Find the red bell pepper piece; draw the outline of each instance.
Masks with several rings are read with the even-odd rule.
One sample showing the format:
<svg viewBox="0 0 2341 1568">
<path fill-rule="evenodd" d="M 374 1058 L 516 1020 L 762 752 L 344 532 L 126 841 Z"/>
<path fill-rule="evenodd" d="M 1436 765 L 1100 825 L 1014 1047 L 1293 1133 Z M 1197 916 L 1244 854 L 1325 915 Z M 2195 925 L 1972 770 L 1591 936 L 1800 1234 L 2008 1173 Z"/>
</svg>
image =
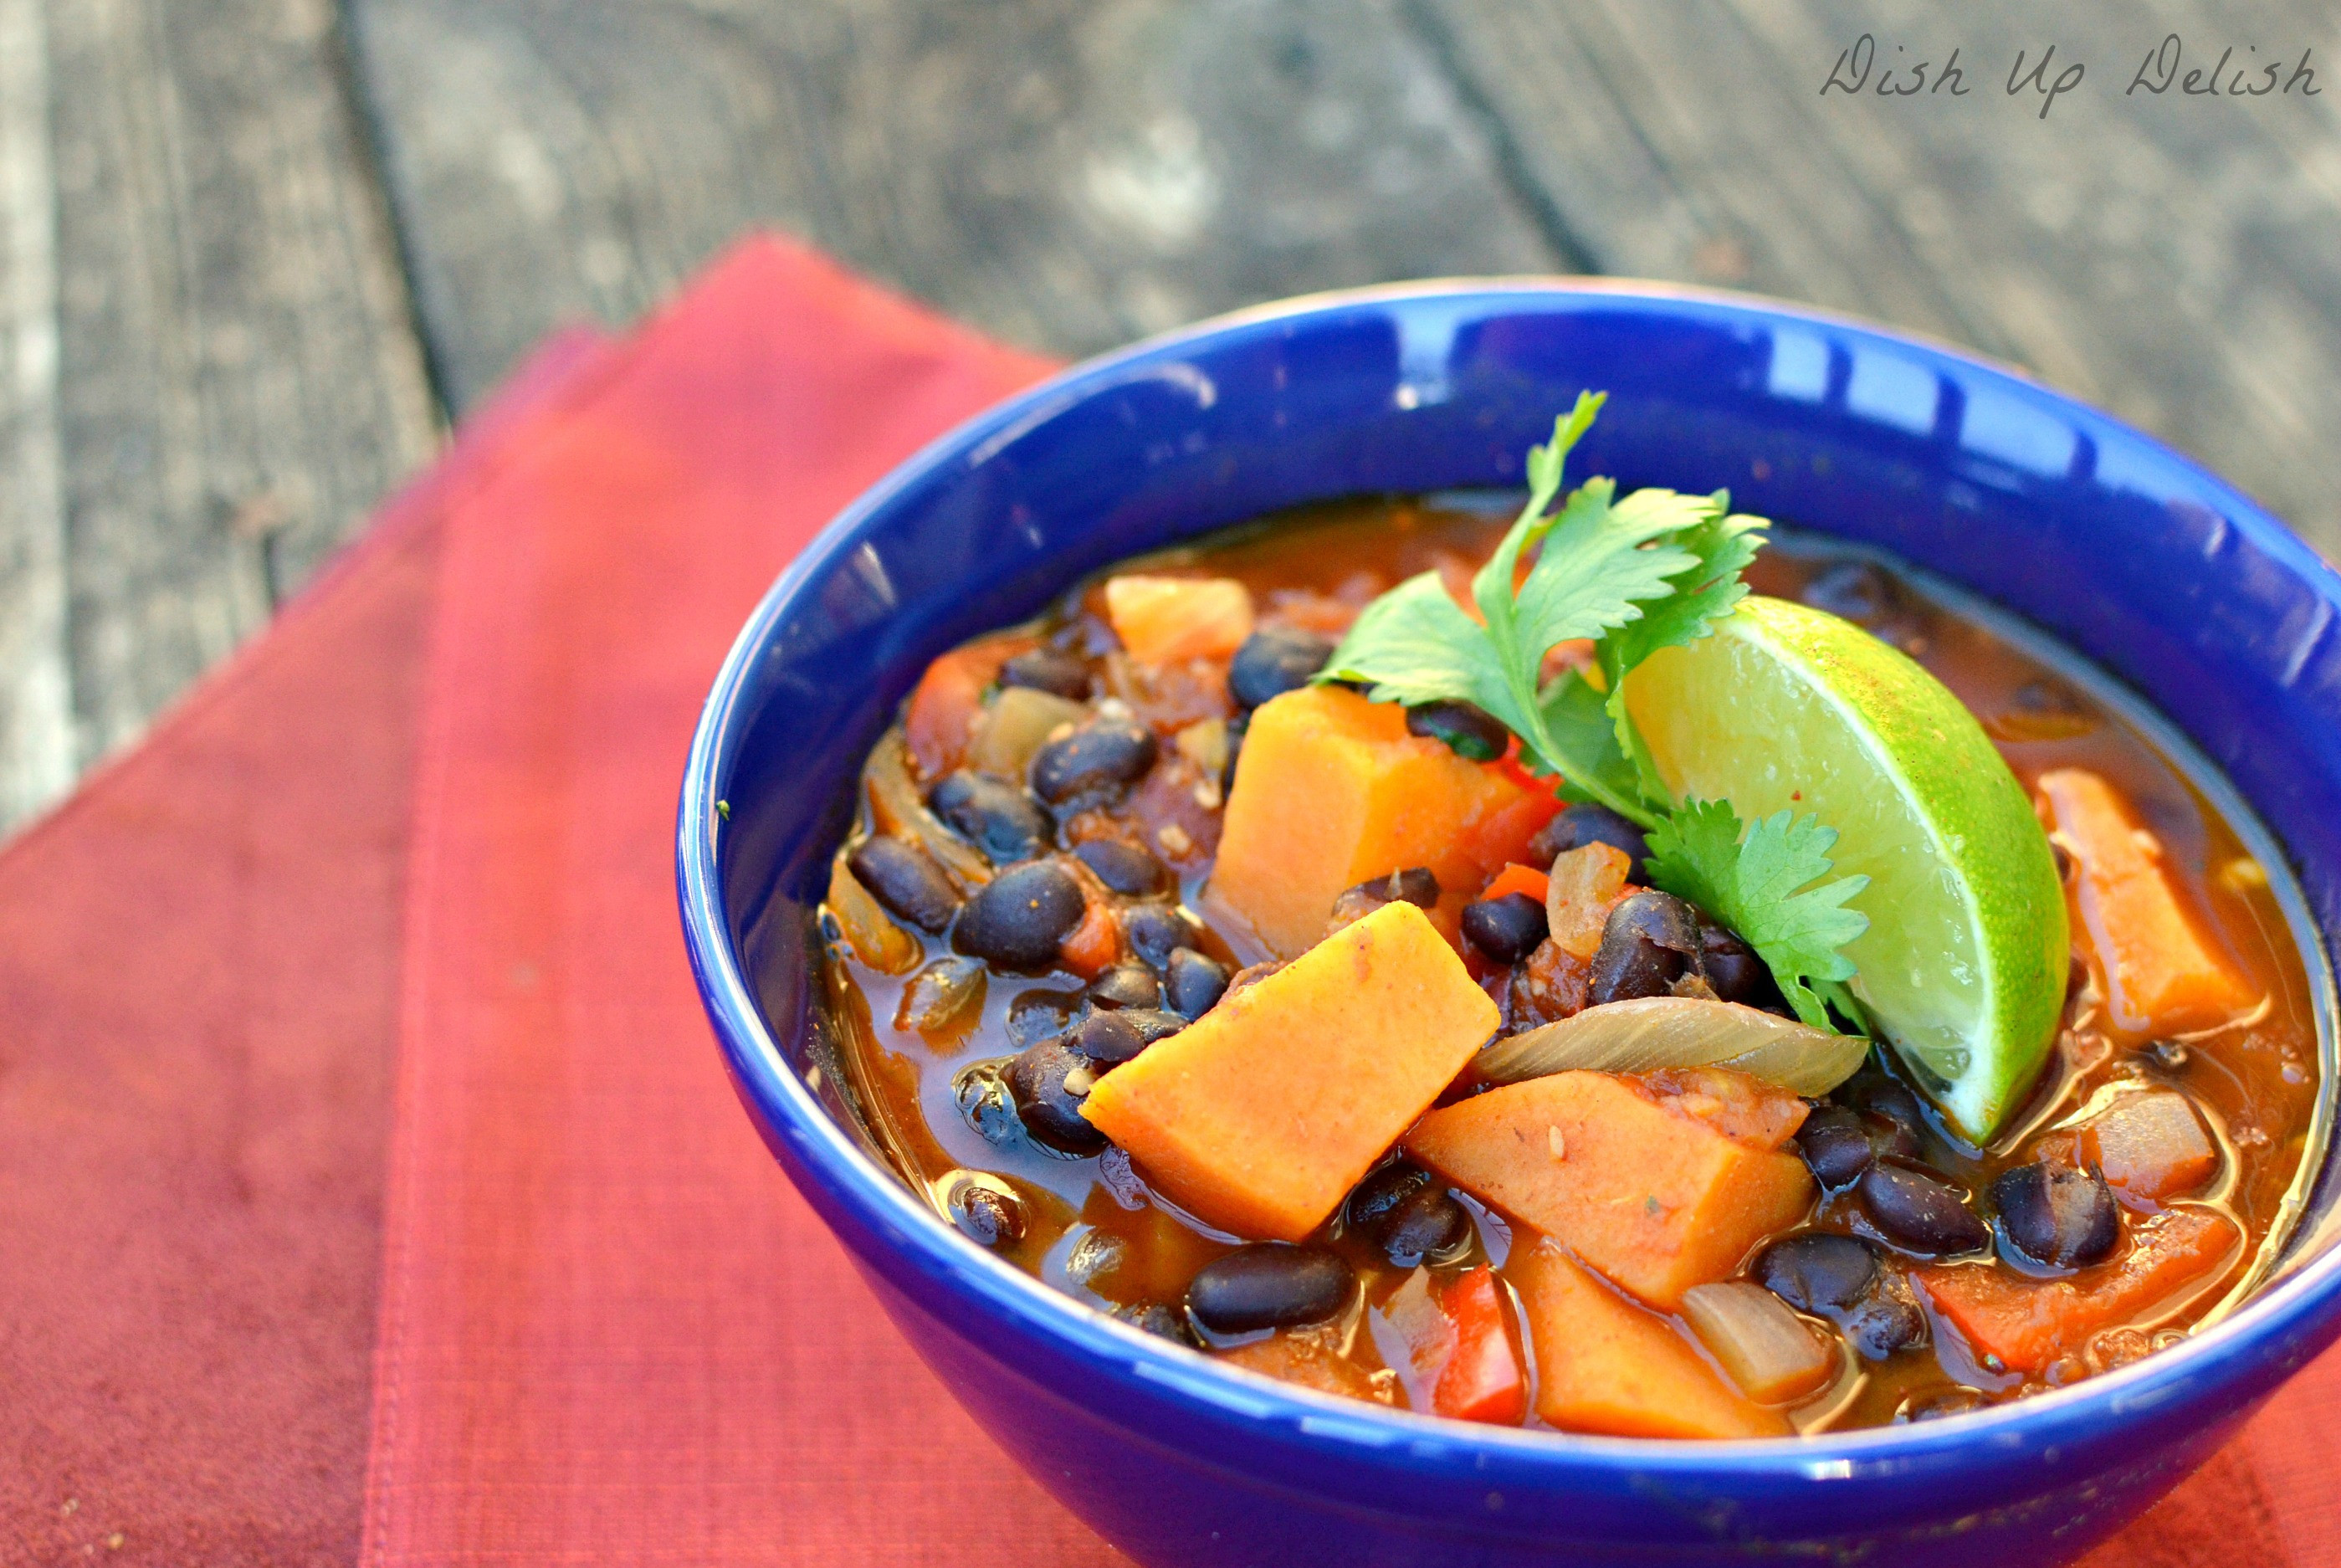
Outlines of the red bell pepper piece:
<svg viewBox="0 0 2341 1568">
<path fill-rule="evenodd" d="M 1482 1265 L 1465 1274 L 1440 1293 L 1439 1304 L 1453 1330 L 1452 1348 L 1434 1386 L 1433 1405 L 1438 1413 L 1454 1418 L 1503 1424 L 1519 1424 L 1526 1413 L 1526 1381 L 1520 1358 L 1507 1324 L 1502 1293 L 1493 1269 Z"/>
</svg>

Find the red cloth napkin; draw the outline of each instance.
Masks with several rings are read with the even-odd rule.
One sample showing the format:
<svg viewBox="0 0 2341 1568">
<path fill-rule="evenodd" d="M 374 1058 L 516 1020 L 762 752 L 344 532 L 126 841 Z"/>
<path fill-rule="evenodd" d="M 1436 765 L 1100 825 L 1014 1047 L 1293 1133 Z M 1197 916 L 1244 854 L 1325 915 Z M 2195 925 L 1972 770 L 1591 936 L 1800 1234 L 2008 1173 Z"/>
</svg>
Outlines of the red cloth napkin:
<svg viewBox="0 0 2341 1568">
<path fill-rule="evenodd" d="M 0 854 L 0 1563 L 345 1563 L 355 1558 L 365 1459 L 413 732 L 443 505 L 479 474 L 517 424 L 596 352 L 590 334 L 553 342 L 499 395 L 430 477 L 387 507 L 364 541 L 148 738 Z"/>
<path fill-rule="evenodd" d="M 750 243 L 624 345 L 563 345 L 275 631 L 0 865 L 0 1561 L 347 1563 L 381 1564 L 995 1563 L 1033 1568 L 1119 1561 L 1007 1463 L 902 1346 L 840 1252 L 772 1164 L 726 1086 L 680 950 L 669 867 L 673 801 L 690 725 L 724 647 L 774 573 L 831 514 L 929 435 L 1047 369 L 860 283 L 795 246 Z M 2341 1363 L 2329 1359 L 2093 1565 L 2341 1562 L 2325 1412 L 2341 1405 Z M 368 1463 L 365 1358 L 383 1258 Z M 385 1134 L 393 1150 L 383 1252 L 375 1230 Z M 395 1043 L 395 1131 L 384 1102 Z"/>
<path fill-rule="evenodd" d="M 450 513 L 410 864 L 406 980 L 366 1535 L 368 1563 L 548 1562 L 733 1563 L 1097 1563 L 1110 1554 L 1001 1457 L 907 1353 L 844 1259 L 751 1133 L 715 1059 L 681 946 L 670 865 L 677 783 L 698 704 L 736 630 L 777 572 L 831 515 L 931 435 L 1050 369 L 881 294 L 801 250 L 765 242 L 741 249 L 627 349 L 596 393 L 533 434 L 529 451 Z"/>
</svg>

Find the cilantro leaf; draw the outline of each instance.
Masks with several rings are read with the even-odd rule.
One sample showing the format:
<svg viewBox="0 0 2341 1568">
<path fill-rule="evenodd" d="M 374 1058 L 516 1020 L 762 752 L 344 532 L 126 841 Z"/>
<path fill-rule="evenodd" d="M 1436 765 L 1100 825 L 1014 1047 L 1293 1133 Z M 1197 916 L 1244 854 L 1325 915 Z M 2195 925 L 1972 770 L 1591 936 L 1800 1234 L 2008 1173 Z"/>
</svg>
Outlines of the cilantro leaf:
<svg viewBox="0 0 2341 1568">
<path fill-rule="evenodd" d="M 1673 594 L 1647 608 L 1645 614 L 1603 641 L 1604 666 L 1623 674 L 1664 647 L 1688 644 L 1707 634 L 1712 622 L 1730 613 L 1749 590 L 1740 575 L 1762 548 L 1768 523 L 1760 517 L 1728 514 L 1728 492 L 1718 492 L 1708 497 L 1685 496 L 1670 491 L 1645 489 L 1629 497 L 1619 509 L 1645 507 L 1669 514 L 1672 542 L 1692 558 L 1691 564 L 1673 577 Z"/>
<path fill-rule="evenodd" d="M 1634 796 L 1641 791 L 1633 764 L 1622 751 L 1602 692 L 1576 669 L 1569 669 L 1548 688 L 1541 701 L 1541 715 L 1553 745 L 1553 758 L 1564 764 L 1556 769 L 1566 780 L 1591 779 L 1606 786 L 1614 794 Z M 1590 791 L 1578 784 L 1577 793 L 1595 799 Z"/>
<path fill-rule="evenodd" d="M 1413 576 L 1367 605 L 1317 679 L 1370 681 L 1370 700 L 1416 705 L 1431 701 L 1470 701 L 1511 725 L 1513 721 L 1499 710 L 1508 705 L 1510 689 L 1487 634 L 1450 597 L 1439 574 L 1434 571 Z"/>
<path fill-rule="evenodd" d="M 1809 982 L 1820 982 L 1824 991 L 1854 976 L 1854 964 L 1838 950 L 1868 929 L 1868 915 L 1842 906 L 1869 884 L 1867 875 L 1845 876 L 1816 886 L 1833 868 L 1828 854 L 1838 835 L 1809 814 L 1798 821 L 1787 809 L 1756 822 L 1742 840 L 1740 821 L 1728 802 L 1693 800 L 1649 832 L 1648 874 L 1651 884 L 1701 907 L 1747 941 L 1771 970 L 1784 995 L 1807 1025 L 1832 1028 L 1825 1001 Z"/>
<path fill-rule="evenodd" d="M 1708 525 L 1714 504 L 1662 492 L 1639 492 L 1618 502 L 1611 480 L 1589 479 L 1555 514 L 1545 514 L 1559 490 L 1567 453 L 1600 409 L 1603 395 L 1588 393 L 1555 425 L 1553 440 L 1529 453 L 1529 502 L 1472 582 L 1478 623 L 1448 600 L 1435 573 L 1408 580 L 1360 617 L 1317 679 L 1366 681 L 1373 699 L 1417 704 L 1438 700 L 1468 700 L 1518 734 L 1534 763 L 1620 813 L 1648 824 L 1655 814 L 1629 774 L 1589 772 L 1558 741 L 1547 724 L 1541 671 L 1545 653 L 1565 640 L 1602 637 L 1643 617 L 1644 604 L 1677 594 L 1678 579 L 1700 568 L 1703 557 L 1669 536 Z M 1538 556 L 1523 577 L 1519 564 L 1532 546 Z"/>
</svg>

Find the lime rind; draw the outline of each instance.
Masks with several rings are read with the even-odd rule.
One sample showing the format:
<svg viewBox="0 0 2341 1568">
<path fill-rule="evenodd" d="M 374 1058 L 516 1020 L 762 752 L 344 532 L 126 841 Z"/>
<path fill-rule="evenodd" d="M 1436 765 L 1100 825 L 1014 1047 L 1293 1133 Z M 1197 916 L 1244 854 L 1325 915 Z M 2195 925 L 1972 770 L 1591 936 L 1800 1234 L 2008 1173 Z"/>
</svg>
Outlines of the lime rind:
<svg viewBox="0 0 2341 1568">
<path fill-rule="evenodd" d="M 1680 795 L 1727 799 L 1745 821 L 1784 809 L 1814 813 L 1839 833 L 1832 874 L 1868 874 L 1872 884 L 1848 904 L 1871 917 L 1869 929 L 1843 950 L 1858 970 L 1849 986 L 1891 1044 L 1918 1072 L 1956 1131 L 1981 1144 L 2017 1105 L 2047 1057 L 2061 1011 L 2068 936 L 2063 894 L 2047 839 L 2027 795 L 1971 714 L 1916 662 L 1838 616 L 1752 594 L 1705 640 L 1655 654 L 1627 679 L 1627 704 L 1668 787 Z"/>
</svg>

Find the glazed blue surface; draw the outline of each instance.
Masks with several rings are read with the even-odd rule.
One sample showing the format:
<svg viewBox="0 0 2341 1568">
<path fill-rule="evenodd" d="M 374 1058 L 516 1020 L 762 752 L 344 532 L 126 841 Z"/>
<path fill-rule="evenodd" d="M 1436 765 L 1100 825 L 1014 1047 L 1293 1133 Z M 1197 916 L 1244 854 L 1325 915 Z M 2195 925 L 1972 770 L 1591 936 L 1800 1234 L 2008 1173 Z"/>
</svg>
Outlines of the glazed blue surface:
<svg viewBox="0 0 2341 1568">
<path fill-rule="evenodd" d="M 1876 1552 L 1894 1564 L 2050 1562 L 2078 1554 L 2199 1463 L 2266 1393 L 2341 1329 L 2341 1258 L 2329 1247 L 2333 1183 L 2320 1182 L 2292 1271 L 2229 1322 L 2114 1374 L 1985 1413 L 1916 1426 L 1765 1443 L 1653 1443 L 1469 1427 L 1328 1398 L 1214 1365 L 1062 1297 L 964 1240 L 864 1151 L 820 1061 L 806 942 L 860 762 L 929 659 L 976 633 L 1031 615 L 1069 582 L 1118 558 L 1292 504 L 1361 493 L 1519 484 L 1522 455 L 1584 386 L 1611 394 L 1571 469 L 1694 492 L 1728 486 L 1736 507 L 1890 549 L 2024 615 L 2141 690 L 2221 765 L 2285 846 L 2323 929 L 2341 930 L 2341 579 L 2241 494 L 2110 418 L 1979 361 L 1844 321 L 1728 296 L 1542 283 L 1428 285 L 1310 299 L 1221 321 L 1078 367 L 943 436 L 845 513 L 782 577 L 741 636 L 707 704 L 684 779 L 678 847 L 682 917 L 695 973 L 742 1100 L 792 1179 L 846 1243 L 909 1339 L 989 1431 L 1063 1502 L 1141 1563 L 1180 1568 L 1255 1563 L 1721 1563 L 1782 1552 Z"/>
</svg>

